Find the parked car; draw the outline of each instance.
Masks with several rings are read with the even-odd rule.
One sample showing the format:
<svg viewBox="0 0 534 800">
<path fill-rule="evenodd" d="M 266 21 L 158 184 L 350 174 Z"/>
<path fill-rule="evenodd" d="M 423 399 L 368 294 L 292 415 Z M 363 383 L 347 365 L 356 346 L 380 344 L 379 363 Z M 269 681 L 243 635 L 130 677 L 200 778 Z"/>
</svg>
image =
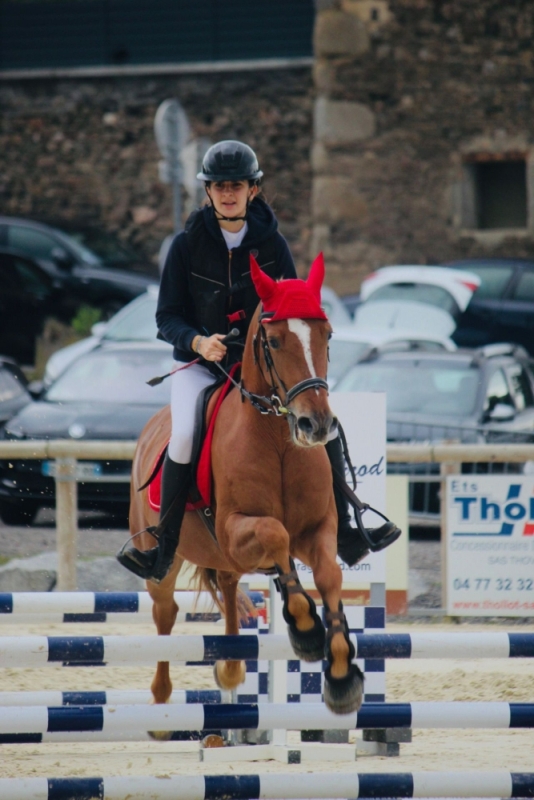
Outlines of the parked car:
<svg viewBox="0 0 534 800">
<path fill-rule="evenodd" d="M 123 263 L 121 270 L 116 266 L 117 262 L 109 259 L 105 261 L 93 252 L 62 231 L 40 223 L 14 217 L 0 217 L 0 247 L 14 251 L 38 263 L 43 270 L 52 278 L 55 286 L 75 296 L 78 304 L 82 302 L 101 308 L 108 317 L 146 289 L 149 284 L 157 282 L 155 278 L 128 271 L 124 268 L 130 264 Z"/>
<path fill-rule="evenodd" d="M 25 375 L 17 363 L 12 359 L 0 356 L 0 428 L 19 411 L 27 405 L 32 402 L 32 397 L 28 390 L 28 383 Z"/>
<path fill-rule="evenodd" d="M 138 343 L 109 343 L 80 357 L 69 366 L 39 400 L 27 406 L 9 421 L 3 430 L 2 439 L 18 441 L 55 438 L 127 440 L 137 439 L 147 420 L 170 400 L 170 380 L 155 387 L 147 386 L 146 381 L 152 377 L 167 373 L 172 365 L 172 348 L 167 343 Z M 49 461 L 10 459 L 0 461 L 0 518 L 7 524 L 30 524 L 41 506 L 54 506 L 54 482 Z M 80 509 L 127 511 L 130 488 L 127 478 L 131 471 L 131 461 L 79 461 L 87 481 L 78 484 L 78 504 Z M 106 476 L 126 478 L 125 482 L 105 482 Z"/>
<path fill-rule="evenodd" d="M 158 268 L 133 247 L 108 231 L 95 227 L 68 221 L 61 221 L 60 225 L 50 224 L 49 226 L 75 242 L 78 247 L 82 247 L 84 252 L 90 252 L 92 257 L 96 257 L 101 265 L 110 268 L 116 268 L 149 276 L 155 280 L 159 280 Z"/>
<path fill-rule="evenodd" d="M 479 277 L 480 284 L 459 320 L 458 328 L 454 336 L 458 345 L 464 347 L 476 347 L 500 341 L 509 341 L 522 345 L 530 354 L 534 356 L 534 262 L 520 259 L 470 259 L 451 263 L 447 266 L 456 270 L 468 270 Z"/>
<path fill-rule="evenodd" d="M 24 364 L 30 364 L 34 362 L 36 339 L 42 331 L 45 320 L 50 315 L 61 319 L 72 318 L 75 308 L 68 296 L 62 297 L 60 290 L 46 271 L 36 262 L 16 252 L 4 249 L 0 252 L 0 351 Z"/>
<path fill-rule="evenodd" d="M 508 344 L 495 344 L 474 351 L 460 350 L 453 352 L 377 352 L 355 365 L 335 386 L 338 391 L 384 391 L 387 397 L 387 437 L 390 442 L 434 441 L 453 440 L 464 442 L 498 442 L 515 441 L 534 442 L 534 378 L 531 361 L 523 348 Z M 418 514 L 427 520 L 439 514 L 439 483 L 422 480 L 411 485 L 410 513 L 413 520 Z M 408 465 L 398 464 L 389 466 L 390 471 L 405 472 L 417 475 L 429 475 L 428 465 Z M 463 465 L 463 472 L 473 471 L 471 465 Z M 437 472 L 437 465 L 431 465 L 430 474 Z"/>
<path fill-rule="evenodd" d="M 456 346 L 452 340 L 446 336 L 436 335 L 419 331 L 412 332 L 406 329 L 371 329 L 361 330 L 352 326 L 334 330 L 329 346 L 328 383 L 332 390 L 337 383 L 350 369 L 353 365 L 368 358 L 375 353 L 388 351 L 405 350 L 412 352 L 421 350 L 438 351 L 456 351 Z"/>
<path fill-rule="evenodd" d="M 0 246 L 10 247 L 18 250 L 35 259 L 45 259 L 56 263 L 62 268 L 71 268 L 75 265 L 82 268 L 93 267 L 100 267 L 140 272 L 155 278 L 158 269 L 149 264 L 132 248 L 108 232 L 98 228 L 66 222 L 59 227 L 27 219 L 0 215 Z"/>
<path fill-rule="evenodd" d="M 326 287 L 322 287 L 321 292 L 321 304 L 330 322 L 334 329 L 350 325 L 351 321 L 350 315 L 342 301 L 333 289 Z"/>
<path fill-rule="evenodd" d="M 114 313 L 133 298 L 144 292 L 151 281 L 146 277 L 116 271 L 91 268 L 83 270 L 77 267 L 65 269 L 43 259 L 31 258 L 18 250 L 0 247 L 0 277 L 2 288 L 0 295 L 0 351 L 24 363 L 30 364 L 34 362 L 36 338 L 41 334 L 46 318 L 53 316 L 66 323 L 70 322 L 81 305 L 86 304 L 100 308 L 104 316 Z"/>
<path fill-rule="evenodd" d="M 449 313 L 454 319 L 458 319 L 461 313 L 467 306 L 474 292 L 480 284 L 480 279 L 475 273 L 464 270 L 454 272 L 446 267 L 398 265 L 380 268 L 366 277 L 362 282 L 360 295 L 362 303 L 382 301 L 404 301 L 421 303 L 439 308 Z M 358 316 L 360 306 L 356 311 L 356 320 Z"/>
<path fill-rule="evenodd" d="M 99 322 L 92 326 L 92 335 L 56 351 L 47 362 L 43 379 L 43 383 L 46 388 L 77 358 L 103 344 L 114 342 L 157 341 L 157 328 L 155 319 L 158 291 L 158 287 L 150 284 L 145 292 L 133 300 L 125 306 L 107 322 Z"/>
</svg>

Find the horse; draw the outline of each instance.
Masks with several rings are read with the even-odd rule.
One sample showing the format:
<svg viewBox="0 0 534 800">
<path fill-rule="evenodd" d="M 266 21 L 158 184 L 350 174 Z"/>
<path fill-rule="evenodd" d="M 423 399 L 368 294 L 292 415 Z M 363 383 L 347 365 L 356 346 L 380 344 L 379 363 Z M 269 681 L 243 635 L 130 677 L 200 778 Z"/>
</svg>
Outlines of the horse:
<svg viewBox="0 0 534 800">
<path fill-rule="evenodd" d="M 185 560 L 195 565 L 200 587 L 221 595 L 226 635 L 239 634 L 238 583 L 242 575 L 259 571 L 276 573 L 289 635 L 296 657 L 308 661 L 326 660 L 324 699 L 329 710 L 342 715 L 360 709 L 363 695 L 363 674 L 356 664 L 341 600 L 342 573 L 337 561 L 337 519 L 331 466 L 323 444 L 336 432 L 337 422 L 328 404 L 327 363 L 331 327 L 320 305 L 320 290 L 325 275 L 322 254 L 313 262 L 307 281 L 296 279 L 275 282 L 251 259 L 251 274 L 260 302 L 247 332 L 241 367 L 241 380 L 223 400 L 215 423 L 212 442 L 213 511 L 215 520 L 214 538 L 196 512 L 186 512 L 173 565 L 168 575 L 158 584 L 147 580 L 147 589 L 153 601 L 153 618 L 159 635 L 170 635 L 179 609 L 174 600 L 176 578 Z M 147 492 L 138 492 L 170 436 L 170 412 L 167 406 L 150 419 L 141 434 L 133 460 L 130 523 L 131 533 L 157 525 L 158 517 L 148 504 Z M 219 688 L 234 689 L 245 680 L 244 661 L 217 661 L 213 672 Z M 303 589 L 293 559 L 309 566 L 326 612 L 326 631 L 312 597 Z M 168 702 L 172 691 L 168 662 L 158 662 L 151 688 L 155 704 Z M 140 536 L 142 549 L 153 547 L 153 537 L 146 529 Z"/>
</svg>

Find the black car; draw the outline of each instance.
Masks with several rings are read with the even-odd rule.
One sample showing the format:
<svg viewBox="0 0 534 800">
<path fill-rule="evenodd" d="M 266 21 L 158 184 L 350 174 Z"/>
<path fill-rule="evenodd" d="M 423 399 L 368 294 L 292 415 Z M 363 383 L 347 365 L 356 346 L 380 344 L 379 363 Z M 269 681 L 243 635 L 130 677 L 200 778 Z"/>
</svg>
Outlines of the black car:
<svg viewBox="0 0 534 800">
<path fill-rule="evenodd" d="M 119 270 L 105 270 L 101 268 L 61 267 L 57 264 L 44 258 L 32 258 L 17 249 L 0 246 L 0 352 L 15 358 L 21 363 L 30 364 L 34 362 L 36 337 L 41 334 L 46 317 L 54 317 L 69 324 L 82 304 L 99 308 L 106 319 L 131 300 L 144 292 L 154 282 L 144 276 L 128 274 Z"/>
<path fill-rule="evenodd" d="M 108 235 L 101 233 L 99 239 L 96 233 L 81 232 L 75 237 L 53 227 L 29 220 L 12 217 L 0 216 L 0 248 L 8 248 L 39 262 L 52 278 L 66 289 L 83 297 L 84 302 L 104 309 L 109 316 L 146 289 L 148 283 L 156 283 L 155 278 L 132 272 L 131 268 L 138 267 L 138 259 L 132 254 L 128 257 L 123 245 L 117 242 L 112 246 Z M 83 244 L 84 239 L 99 247 L 102 256 Z"/>
<path fill-rule="evenodd" d="M 352 368 L 335 386 L 337 391 L 366 391 L 387 392 L 387 437 L 389 442 L 422 442 L 459 441 L 468 443 L 485 442 L 534 442 L 534 379 L 531 360 L 522 347 L 506 344 L 494 344 L 477 350 L 449 352 L 376 352 Z M 413 477 L 410 489 L 410 513 L 412 521 L 419 516 L 426 520 L 439 519 L 439 485 L 430 475 L 439 471 L 439 464 L 417 464 L 411 465 L 390 463 L 387 472 L 408 473 Z M 493 465 L 502 470 L 517 471 L 519 465 Z M 473 464 L 463 464 L 462 472 L 473 472 Z M 489 465 L 477 465 L 477 471 L 487 471 Z"/>
<path fill-rule="evenodd" d="M 481 284 L 474 294 L 467 308 L 459 320 L 458 327 L 453 336 L 454 341 L 461 347 L 477 347 L 496 342 L 508 341 L 522 345 L 530 354 L 534 356 L 534 261 L 518 259 L 468 259 L 444 265 L 476 273 L 481 279 Z"/>
<path fill-rule="evenodd" d="M 28 390 L 28 382 L 23 372 L 14 360 L 0 356 L 0 428 L 18 412 L 32 401 L 32 397 Z"/>
<path fill-rule="evenodd" d="M 83 440 L 136 440 L 150 417 L 170 401 L 170 380 L 155 387 L 147 386 L 146 381 L 152 377 L 167 373 L 172 365 L 172 347 L 163 343 L 125 343 L 102 346 L 81 357 L 70 365 L 52 385 L 40 400 L 31 404 L 10 420 L 3 430 L 3 439 L 16 440 L 69 438 Z M 10 459 L 0 462 L 0 518 L 7 524 L 30 524 L 41 506 L 53 506 L 56 499 L 51 462 Z M 129 505 L 131 461 L 79 461 L 80 471 L 87 480 L 78 483 L 78 508 L 125 513 Z"/>
</svg>

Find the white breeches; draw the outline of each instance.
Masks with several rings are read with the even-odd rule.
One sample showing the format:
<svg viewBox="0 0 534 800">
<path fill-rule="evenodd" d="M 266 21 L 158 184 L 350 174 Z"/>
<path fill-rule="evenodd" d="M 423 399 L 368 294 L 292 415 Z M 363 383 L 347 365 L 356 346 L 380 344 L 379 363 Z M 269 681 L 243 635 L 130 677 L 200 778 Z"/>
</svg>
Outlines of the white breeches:
<svg viewBox="0 0 534 800">
<path fill-rule="evenodd" d="M 177 463 L 186 464 L 191 463 L 195 412 L 196 403 L 198 396 L 203 389 L 215 382 L 216 378 L 209 371 L 206 367 L 199 363 L 175 373 L 171 376 L 171 404 L 172 432 L 168 450 L 169 457 Z M 175 366 L 182 366 L 182 362 L 175 362 Z"/>
</svg>

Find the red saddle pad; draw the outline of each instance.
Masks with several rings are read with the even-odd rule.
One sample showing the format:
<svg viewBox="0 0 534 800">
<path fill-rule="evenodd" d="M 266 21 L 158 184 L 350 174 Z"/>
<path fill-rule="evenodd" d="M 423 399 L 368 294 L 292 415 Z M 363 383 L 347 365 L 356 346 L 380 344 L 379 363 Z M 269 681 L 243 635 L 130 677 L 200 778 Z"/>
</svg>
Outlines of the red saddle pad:
<svg viewBox="0 0 534 800">
<path fill-rule="evenodd" d="M 230 379 L 227 379 L 218 396 L 210 418 L 207 421 L 207 431 L 202 445 L 201 452 L 197 467 L 196 480 L 201 499 L 194 503 L 189 501 L 185 510 L 190 511 L 211 506 L 212 498 L 211 447 L 216 419 L 222 403 L 226 397 L 233 385 Z M 162 469 L 160 468 L 148 488 L 148 501 L 151 509 L 160 512 L 161 478 Z M 232 378 L 240 365 L 235 363 L 230 370 L 229 374 Z M 154 468 L 161 454 L 161 450 L 154 462 Z"/>
</svg>

